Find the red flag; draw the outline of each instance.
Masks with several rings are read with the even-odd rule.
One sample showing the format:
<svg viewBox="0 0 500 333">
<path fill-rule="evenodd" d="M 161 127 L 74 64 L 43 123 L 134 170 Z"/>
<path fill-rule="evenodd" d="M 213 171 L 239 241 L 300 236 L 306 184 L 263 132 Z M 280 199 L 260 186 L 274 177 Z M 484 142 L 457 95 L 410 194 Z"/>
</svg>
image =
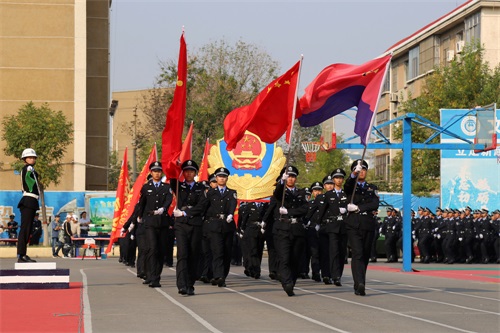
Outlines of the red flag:
<svg viewBox="0 0 500 333">
<path fill-rule="evenodd" d="M 204 150 L 203 158 L 202 159 L 198 176 L 198 181 L 201 181 L 208 180 L 208 158 L 210 147 L 209 139 L 207 138 Z"/>
<path fill-rule="evenodd" d="M 187 52 L 184 37 L 182 33 L 180 40 L 180 49 L 178 63 L 178 71 L 176 87 L 174 93 L 174 97 L 171 105 L 167 113 L 165 126 L 162 135 L 162 155 L 161 159 L 163 170 L 167 178 L 174 178 L 179 175 L 180 167 L 178 164 L 182 147 L 182 136 L 184 125 L 186 109 L 187 81 Z"/>
<path fill-rule="evenodd" d="M 114 212 L 112 228 L 111 235 L 115 235 L 118 229 L 118 235 L 120 230 L 117 228 L 121 215 L 124 205 L 126 195 L 127 195 L 129 183 L 128 182 L 128 170 L 127 151 L 127 147 L 125 150 L 121 168 L 118 181 L 118 185 L 116 193 L 116 197 L 114 205 Z M 110 243 L 109 241 L 108 247 L 105 252 L 109 253 L 116 238 L 110 238 Z"/>
<path fill-rule="evenodd" d="M 192 158 L 192 142 L 193 126 L 193 122 L 191 122 L 191 124 L 185 139 L 184 140 L 181 151 L 180 156 L 180 161 L 181 163 Z"/>
<path fill-rule="evenodd" d="M 227 145 L 226 149 L 230 150 L 234 149 L 238 141 L 243 137 L 246 130 L 250 131 L 259 136 L 261 140 L 267 143 L 274 143 L 287 131 L 293 122 L 292 115 L 294 106 L 297 102 L 296 97 L 296 88 L 298 83 L 299 69 L 301 61 L 299 61 L 284 74 L 270 83 L 256 98 L 251 104 L 238 108 L 230 112 L 226 117 L 224 121 L 224 140 Z"/>
</svg>

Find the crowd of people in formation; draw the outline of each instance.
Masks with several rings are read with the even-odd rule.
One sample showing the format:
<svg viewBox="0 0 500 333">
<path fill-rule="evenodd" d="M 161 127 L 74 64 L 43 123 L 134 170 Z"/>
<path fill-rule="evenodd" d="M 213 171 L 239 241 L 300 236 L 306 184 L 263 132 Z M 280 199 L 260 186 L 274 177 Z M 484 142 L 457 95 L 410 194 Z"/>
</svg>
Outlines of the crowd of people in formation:
<svg viewBox="0 0 500 333">
<path fill-rule="evenodd" d="M 384 235 L 387 262 L 396 262 L 402 247 L 402 220 L 398 210 L 388 207 L 385 220 L 378 219 L 379 198 L 377 188 L 366 180 L 368 165 L 363 159 L 354 161 L 348 174 L 340 167 L 305 189 L 296 186 L 299 172 L 295 166 L 284 167 L 276 181 L 273 194 L 269 200 L 240 202 L 237 225 L 233 219 L 237 205 L 237 192 L 227 187 L 229 170 L 223 167 L 217 168 L 207 181 L 195 182 L 198 166 L 193 160 L 187 160 L 181 164 L 183 181 L 162 178 L 161 162 L 153 162 L 150 166 L 150 177 L 141 190 L 141 196 L 130 219 L 124 224 L 120 241 L 120 262 L 137 269 L 137 277 L 143 280 L 143 284 L 152 288 L 161 287 L 160 278 L 164 266 L 173 267 L 174 242 L 176 246 L 176 286 L 180 295 L 195 295 L 195 281 L 225 287 L 231 265 L 243 265 L 245 275 L 255 280 L 262 277 L 261 267 L 264 248 L 267 248 L 269 278 L 280 282 L 285 293 L 292 297 L 297 279 L 311 279 L 319 283 L 341 287 L 344 268 L 351 254 L 351 269 L 354 282 L 354 294 L 365 296 L 366 274 L 368 263 L 377 261 L 376 242 L 380 235 Z M 499 211 L 494 211 L 490 216 L 486 210 L 473 211 L 468 207 L 462 211 L 438 208 L 435 216 L 428 208 L 419 207 L 417 216 L 412 217 L 412 236 L 418 246 L 422 262 L 496 262 L 498 257 Z M 168 212 L 175 195 L 175 210 Z"/>
<path fill-rule="evenodd" d="M 418 248 L 420 255 L 420 262 L 427 264 L 432 262 L 449 264 L 458 263 L 480 263 L 484 264 L 493 263 L 500 263 L 500 210 L 497 209 L 490 213 L 487 209 L 473 209 L 468 206 L 461 210 L 449 208 L 444 209 L 437 207 L 434 214 L 428 207 L 418 207 L 417 215 L 412 209 L 412 237 Z M 402 242 L 402 217 L 397 209 L 387 208 L 387 216 L 383 221 L 379 221 L 379 234 L 385 235 L 385 248 L 387 256 L 387 262 L 397 262 Z M 376 255 L 371 260 L 376 261 Z M 414 252 L 411 259 L 415 257 Z"/>
<path fill-rule="evenodd" d="M 243 265 L 245 275 L 256 280 L 261 277 L 261 266 L 264 246 L 267 246 L 270 279 L 279 281 L 285 293 L 293 297 L 295 284 L 299 278 L 310 278 L 328 285 L 342 286 L 342 278 L 349 242 L 351 251 L 355 294 L 365 296 L 366 271 L 377 224 L 376 213 L 379 203 L 377 188 L 365 181 L 368 165 L 366 161 L 358 160 L 353 163 L 349 174 L 339 168 L 307 189 L 296 186 L 299 170 L 294 166 L 286 166 L 276 180 L 274 193 L 269 200 L 242 202 L 239 208 L 239 224 L 235 223 L 234 216 L 237 206 L 237 192 L 227 187 L 227 182 L 230 171 L 224 167 L 217 168 L 207 181 L 195 182 L 198 165 L 191 159 L 181 164 L 183 181 L 162 178 L 162 167 L 160 162 L 151 162 L 149 180 L 142 186 L 140 198 L 132 215 L 122 228 L 120 242 L 120 262 L 137 269 L 137 277 L 143 280 L 143 284 L 153 288 L 161 287 L 160 278 L 164 266 L 173 266 L 174 240 L 176 244 L 176 283 L 179 295 L 195 295 L 195 281 L 225 288 L 231 265 Z M 175 195 L 175 209 L 168 213 Z"/>
</svg>

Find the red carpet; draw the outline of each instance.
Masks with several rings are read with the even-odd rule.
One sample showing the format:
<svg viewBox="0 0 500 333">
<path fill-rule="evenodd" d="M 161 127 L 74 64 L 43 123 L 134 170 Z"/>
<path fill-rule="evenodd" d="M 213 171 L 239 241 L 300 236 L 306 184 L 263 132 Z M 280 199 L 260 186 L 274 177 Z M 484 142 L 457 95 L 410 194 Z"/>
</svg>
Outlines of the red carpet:
<svg viewBox="0 0 500 333">
<path fill-rule="evenodd" d="M 407 274 L 415 274 L 429 276 L 446 278 L 451 279 L 457 279 L 475 281 L 496 283 L 500 283 L 500 279 L 499 275 L 500 271 L 496 265 L 492 268 L 484 269 L 475 269 L 472 266 L 470 269 L 458 268 L 454 268 L 450 267 L 449 269 L 431 268 L 431 265 L 429 270 L 425 269 L 421 269 L 415 272 L 404 273 Z M 401 272 L 401 268 L 387 267 L 380 266 L 374 265 L 369 265 L 367 270 L 377 270 L 384 271 Z"/>
<path fill-rule="evenodd" d="M 0 290 L 0 332 L 4 333 L 19 332 L 28 332 L 30 333 L 41 332 L 53 333 L 58 332 L 66 333 L 79 332 L 83 332 L 83 313 L 81 297 L 82 291 L 82 283 L 70 283 L 70 289 L 44 290 Z"/>
</svg>

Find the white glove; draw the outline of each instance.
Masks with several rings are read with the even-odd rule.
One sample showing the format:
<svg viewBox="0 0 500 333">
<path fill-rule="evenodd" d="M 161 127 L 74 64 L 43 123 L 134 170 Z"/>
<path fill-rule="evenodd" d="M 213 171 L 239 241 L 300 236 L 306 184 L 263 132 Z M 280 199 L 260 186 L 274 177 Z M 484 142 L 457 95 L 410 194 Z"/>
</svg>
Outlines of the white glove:
<svg viewBox="0 0 500 333">
<path fill-rule="evenodd" d="M 416 236 L 414 235 L 412 235 L 413 240 L 416 240 Z"/>
<path fill-rule="evenodd" d="M 162 207 L 154 211 L 154 215 L 162 215 L 164 211 L 164 208 Z"/>
<path fill-rule="evenodd" d="M 241 233 L 237 233 L 240 239 L 243 238 L 243 232 L 239 232 Z"/>
<path fill-rule="evenodd" d="M 439 235 L 438 233 L 437 238 L 440 239 L 441 237 L 440 233 Z"/>
<path fill-rule="evenodd" d="M 137 217 L 137 222 L 140 223 L 141 223 L 142 220 L 141 217 Z"/>
<path fill-rule="evenodd" d="M 265 228 L 266 224 L 263 220 L 260 224 L 260 226 L 263 230 Z"/>
<path fill-rule="evenodd" d="M 438 230 L 438 228 L 436 228 L 435 227 L 434 232 L 437 232 Z"/>
<path fill-rule="evenodd" d="M 350 203 L 347 206 L 347 210 L 350 212 L 354 212 L 359 210 L 358 206 L 354 204 Z"/>
<path fill-rule="evenodd" d="M 231 223 L 233 220 L 233 215 L 231 214 L 230 213 L 227 217 L 226 221 L 228 222 L 226 223 Z"/>
<path fill-rule="evenodd" d="M 27 167 L 27 171 L 33 171 L 34 170 L 32 166 L 31 165 Z"/>
<path fill-rule="evenodd" d="M 126 231 L 123 227 L 120 232 L 120 237 L 124 236 L 124 235 Z"/>
<path fill-rule="evenodd" d="M 309 227 L 311 223 L 311 221 L 308 221 L 307 225 L 306 223 L 306 227 Z"/>
<path fill-rule="evenodd" d="M 461 236 L 460 238 L 457 239 L 461 242 L 463 239 Z"/>
<path fill-rule="evenodd" d="M 382 228 L 379 228 L 379 232 L 381 235 L 382 232 Z"/>
<path fill-rule="evenodd" d="M 415 230 L 414 231 L 413 229 L 412 234 L 415 235 Z"/>
<path fill-rule="evenodd" d="M 263 228 L 261 228 L 261 233 L 264 234 L 265 233 L 265 229 Z"/>
<path fill-rule="evenodd" d="M 479 238 L 482 239 L 483 239 L 484 235 L 483 237 L 483 234 L 479 234 Z"/>
<path fill-rule="evenodd" d="M 358 161 L 358 163 L 355 168 L 353 172 L 355 173 L 359 173 L 361 172 L 363 168 L 362 169 L 361 161 Z"/>
<path fill-rule="evenodd" d="M 133 240 L 135 239 L 135 236 L 134 235 L 130 235 L 130 239 Z"/>
<path fill-rule="evenodd" d="M 183 212 L 184 211 L 182 211 L 177 208 L 176 207 L 173 211 L 174 218 L 175 217 L 180 217 L 184 215 Z"/>
<path fill-rule="evenodd" d="M 288 178 L 288 174 L 285 172 L 284 172 L 281 179 L 282 179 L 283 183 L 287 183 L 286 182 Z"/>
<path fill-rule="evenodd" d="M 282 215 L 286 215 L 288 214 L 288 210 L 284 207 L 280 207 L 279 209 L 279 213 Z"/>
<path fill-rule="evenodd" d="M 345 214 L 347 212 L 346 208 L 342 207 L 338 209 L 340 210 L 340 214 Z"/>
<path fill-rule="evenodd" d="M 129 232 L 132 232 L 133 228 L 134 230 L 135 224 L 131 224 L 128 229 Z"/>
<path fill-rule="evenodd" d="M 317 224 L 315 227 L 315 230 L 318 231 L 319 231 L 320 227 L 321 226 Z"/>
<path fill-rule="evenodd" d="M 395 230 L 396 230 L 396 226 L 393 226 L 392 229 Z"/>
</svg>

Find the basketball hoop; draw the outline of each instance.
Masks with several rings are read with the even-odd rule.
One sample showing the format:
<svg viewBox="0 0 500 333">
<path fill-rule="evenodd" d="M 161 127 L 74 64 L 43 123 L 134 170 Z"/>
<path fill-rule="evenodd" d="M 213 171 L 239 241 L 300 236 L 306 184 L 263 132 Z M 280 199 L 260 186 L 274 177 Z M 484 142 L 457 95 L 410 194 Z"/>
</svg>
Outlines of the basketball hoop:
<svg viewBox="0 0 500 333">
<path fill-rule="evenodd" d="M 320 142 L 302 142 L 302 147 L 304 150 L 306 154 L 306 162 L 308 163 L 316 161 L 316 157 L 317 151 L 319 151 L 320 150 L 321 146 Z"/>
</svg>

